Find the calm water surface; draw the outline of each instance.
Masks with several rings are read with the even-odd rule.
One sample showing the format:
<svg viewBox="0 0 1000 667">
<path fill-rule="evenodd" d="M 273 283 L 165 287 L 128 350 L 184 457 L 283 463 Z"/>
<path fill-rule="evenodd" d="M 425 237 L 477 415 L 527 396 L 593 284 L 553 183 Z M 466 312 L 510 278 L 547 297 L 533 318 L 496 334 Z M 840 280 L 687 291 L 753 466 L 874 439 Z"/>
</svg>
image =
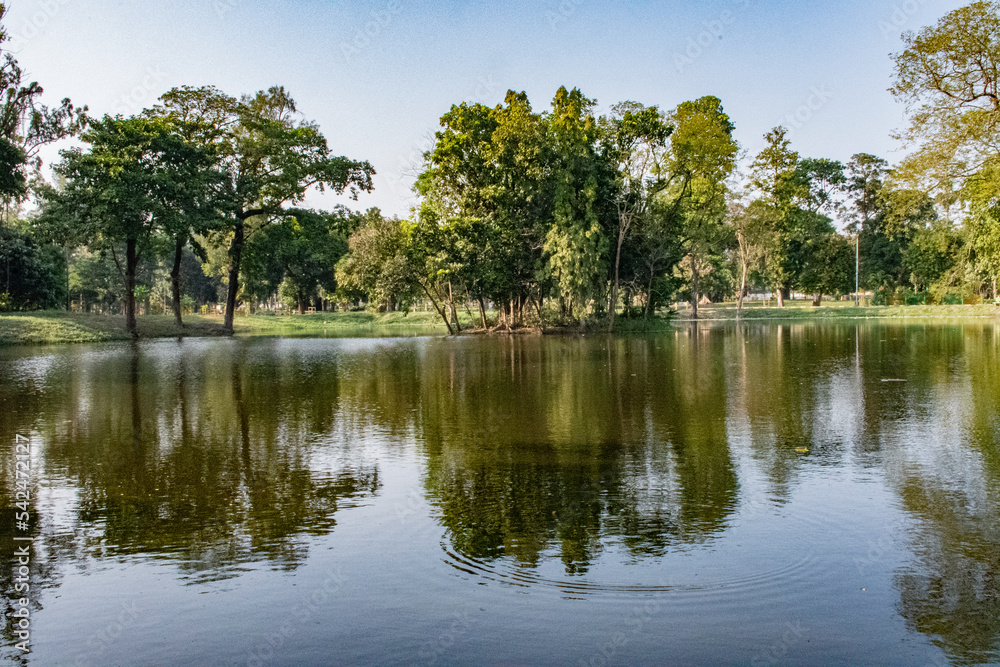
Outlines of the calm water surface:
<svg viewBox="0 0 1000 667">
<path fill-rule="evenodd" d="M 311 340 L 199 340 L 0 350 L 0 551 L 10 564 L 22 534 L 15 526 L 15 437 L 29 436 L 32 444 L 31 655 L 20 656 L 9 622 L 3 631 L 4 656 L 37 665 L 194 664 L 978 664 L 1000 663 L 1000 324 L 970 325 L 813 324 L 679 327 L 675 332 L 646 337 Z M 8 613 L 18 607 L 13 564 L 0 572 Z"/>
</svg>

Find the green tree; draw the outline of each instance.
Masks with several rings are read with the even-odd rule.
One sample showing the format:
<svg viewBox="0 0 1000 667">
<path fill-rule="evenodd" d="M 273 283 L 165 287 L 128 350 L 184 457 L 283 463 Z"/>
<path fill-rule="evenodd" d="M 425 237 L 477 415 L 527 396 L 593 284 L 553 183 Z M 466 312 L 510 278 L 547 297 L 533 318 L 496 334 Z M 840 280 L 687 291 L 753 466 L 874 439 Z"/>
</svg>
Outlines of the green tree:
<svg viewBox="0 0 1000 667">
<path fill-rule="evenodd" d="M 11 227 L 0 228 L 0 310 L 13 311 L 54 308 L 63 301 L 66 290 L 65 266 L 60 248 L 39 242 L 25 231 Z"/>
<path fill-rule="evenodd" d="M 418 177 L 417 191 L 423 198 L 418 227 L 425 238 L 437 244 L 429 255 L 447 283 L 449 307 L 453 309 L 451 280 L 461 278 L 481 304 L 484 295 L 498 305 L 502 322 L 511 327 L 520 325 L 528 299 L 543 297 L 537 288 L 538 277 L 544 273 L 542 252 L 552 215 L 551 178 L 552 162 L 545 117 L 533 111 L 525 92 L 508 91 L 504 103 L 492 109 L 481 105 L 456 104 L 441 119 L 442 129 L 436 133 L 435 147 L 427 153 L 424 172 Z"/>
<path fill-rule="evenodd" d="M 229 246 L 228 286 L 224 327 L 231 332 L 238 297 L 241 263 L 247 239 L 248 221 L 256 217 L 263 221 L 254 228 L 261 229 L 269 222 L 289 216 L 289 207 L 301 202 L 311 188 L 330 189 L 338 193 L 349 191 L 355 199 L 359 190 L 371 191 L 374 170 L 369 163 L 332 155 L 325 138 L 314 123 L 296 120 L 297 106 L 284 87 L 274 87 L 237 100 L 212 87 L 193 88 L 185 87 L 171 90 L 162 98 L 164 111 L 181 117 L 194 130 L 192 134 L 200 145 L 213 151 L 217 166 L 225 178 L 224 195 L 229 204 L 224 214 Z"/>
<path fill-rule="evenodd" d="M 12 53 L 4 50 L 0 54 L 0 199 L 3 203 L 5 219 L 15 217 L 28 190 L 28 170 L 37 176 L 42 163 L 39 153 L 44 146 L 77 134 L 87 125 L 86 107 L 78 108 L 67 98 L 54 108 L 41 103 L 44 90 L 37 82 L 28 80 L 24 71 Z M 8 38 L 6 30 L 0 25 L 0 50 Z M 5 18 L 8 10 L 7 3 L 0 3 L 0 22 Z"/>
<path fill-rule="evenodd" d="M 767 231 L 767 239 L 764 263 L 764 277 L 777 294 L 779 307 L 784 307 L 785 295 L 792 283 L 794 276 L 788 253 L 789 239 L 792 233 L 793 212 L 796 208 L 796 200 L 803 195 L 803 184 L 798 176 L 799 154 L 791 149 L 786 127 L 777 127 L 765 134 L 766 147 L 756 156 L 752 164 L 751 183 L 759 195 L 755 213 L 763 221 Z"/>
<path fill-rule="evenodd" d="M 967 181 L 964 192 L 970 203 L 970 213 L 965 221 L 966 231 L 972 256 L 973 266 L 980 274 L 988 277 L 992 284 L 993 297 L 997 298 L 997 281 L 1000 274 L 1000 164 L 996 165 L 991 164 L 981 169 L 977 175 Z"/>
<path fill-rule="evenodd" d="M 748 280 L 752 272 L 759 272 L 767 248 L 767 233 L 766 218 L 760 214 L 761 208 L 757 201 L 746 203 L 740 200 L 730 201 L 728 206 L 726 221 L 736 242 L 736 259 L 738 266 L 737 317 L 742 317 L 743 304 L 748 288 Z"/>
<path fill-rule="evenodd" d="M 337 288 L 335 267 L 348 250 L 349 213 L 342 208 L 330 213 L 307 210 L 291 210 L 291 215 L 278 224 L 270 227 L 261 238 L 263 243 L 274 247 L 288 284 L 295 299 L 299 312 L 304 313 L 310 302 L 317 301 L 320 289 L 332 294 Z"/>
<path fill-rule="evenodd" d="M 903 252 L 903 265 L 915 290 L 920 291 L 926 290 L 949 276 L 961 262 L 965 250 L 963 237 L 949 221 L 935 219 L 916 229 L 909 245 Z"/>
<path fill-rule="evenodd" d="M 861 251 L 861 240 L 865 229 L 878 213 L 885 181 L 888 175 L 888 163 L 883 159 L 867 153 L 858 153 L 852 157 L 846 168 L 846 182 L 845 186 L 848 196 L 848 205 L 847 214 L 849 222 L 848 229 L 855 236 L 855 284 L 856 304 L 860 300 L 862 260 Z"/>
<path fill-rule="evenodd" d="M 670 146 L 664 168 L 671 176 L 670 184 L 662 194 L 673 203 L 668 207 L 680 216 L 684 250 L 690 265 L 692 316 L 697 320 L 700 295 L 699 279 L 704 270 L 710 267 L 713 256 L 718 258 L 727 244 L 729 231 L 723 223 L 726 215 L 727 181 L 734 171 L 739 146 L 732 135 L 735 128 L 718 98 L 707 96 L 694 101 L 681 103 L 667 120 L 674 129 L 670 139 Z"/>
<path fill-rule="evenodd" d="M 928 192 L 947 209 L 957 197 L 968 205 L 967 225 L 973 262 L 971 268 L 990 278 L 995 288 L 1000 269 L 1000 226 L 995 217 L 1000 167 L 1000 91 L 1000 2 L 978 0 L 947 14 L 934 25 L 903 35 L 905 49 L 894 55 L 895 79 L 891 92 L 908 106 L 909 126 L 899 137 L 913 150 L 900 167 L 898 176 L 910 186 Z"/>
<path fill-rule="evenodd" d="M 836 233 L 820 234 L 810 242 L 808 249 L 808 253 L 799 278 L 799 286 L 804 292 L 816 295 L 813 302 L 815 306 L 821 305 L 823 295 L 841 296 L 850 292 L 854 284 L 854 252 L 850 240 Z"/>
<path fill-rule="evenodd" d="M 963 182 L 989 164 L 995 164 L 1000 158 L 996 147 L 1000 132 L 1000 2 L 980 0 L 946 14 L 936 25 L 902 35 L 905 49 L 894 55 L 895 77 L 891 92 L 908 106 L 909 126 L 900 136 L 915 151 L 901 164 L 901 174 L 922 183 L 932 190 L 950 187 L 953 182 Z"/>
<path fill-rule="evenodd" d="M 361 226 L 349 239 L 349 253 L 341 259 L 336 268 L 336 280 L 342 287 L 361 290 L 368 296 L 369 304 L 391 310 L 407 304 L 412 300 L 419 285 L 418 268 L 414 263 L 410 254 L 410 234 L 409 223 L 398 219 L 384 217 L 376 207 L 364 214 Z M 441 307 L 437 308 L 447 324 L 449 319 Z"/>
<path fill-rule="evenodd" d="M 225 230 L 234 205 L 227 186 L 226 174 L 216 167 L 223 154 L 224 145 L 222 138 L 231 125 L 233 105 L 222 94 L 214 94 L 214 89 L 196 89 L 185 87 L 171 90 L 160 98 L 161 104 L 144 112 L 145 116 L 166 121 L 173 130 L 187 141 L 200 147 L 211 159 L 211 164 L 198 172 L 202 179 L 190 184 L 192 194 L 184 208 L 165 212 L 162 219 L 163 231 L 172 242 L 173 252 L 170 274 L 172 305 L 176 323 L 183 327 L 181 296 L 181 276 L 185 249 L 189 247 L 198 255 L 205 259 L 206 252 L 196 239 Z"/>
<path fill-rule="evenodd" d="M 136 273 L 143 255 L 152 251 L 153 238 L 162 228 L 162 220 L 188 208 L 192 182 L 199 182 L 202 170 L 211 163 L 205 153 L 173 132 L 170 125 L 160 120 L 135 117 L 126 119 L 106 117 L 93 123 L 81 137 L 89 146 L 87 153 L 75 148 L 64 152 L 62 160 L 55 169 L 66 179 L 65 189 L 49 193 L 56 198 L 55 207 L 74 216 L 74 223 L 90 237 L 92 247 L 103 248 L 112 254 L 123 278 L 127 330 L 137 335 L 135 299 Z M 124 244 L 124 258 L 118 258 L 118 244 Z"/>
<path fill-rule="evenodd" d="M 646 221 L 656 194 L 670 186 L 679 173 L 662 178 L 668 143 L 673 128 L 665 122 L 657 106 L 647 107 L 635 102 L 624 102 L 614 106 L 611 115 L 601 119 L 603 155 L 616 167 L 615 199 L 616 221 L 614 268 L 609 301 L 609 330 L 613 332 L 619 295 L 623 247 L 631 232 Z"/>
<path fill-rule="evenodd" d="M 561 294 L 576 312 L 582 329 L 585 325 L 588 299 L 597 297 L 607 272 L 605 265 L 610 244 L 600 220 L 600 179 L 606 174 L 596 150 L 597 128 L 596 121 L 590 112 L 594 104 L 577 89 L 570 92 L 563 87 L 557 92 L 548 124 L 548 130 L 555 161 L 553 219 L 545 238 L 544 247 L 552 274 Z"/>
<path fill-rule="evenodd" d="M 821 158 L 806 158 L 800 160 L 796 166 L 796 179 L 804 186 L 802 200 L 805 208 L 813 213 L 833 213 L 838 211 L 839 207 L 837 196 L 845 187 L 847 183 L 844 165 L 838 161 Z"/>
</svg>

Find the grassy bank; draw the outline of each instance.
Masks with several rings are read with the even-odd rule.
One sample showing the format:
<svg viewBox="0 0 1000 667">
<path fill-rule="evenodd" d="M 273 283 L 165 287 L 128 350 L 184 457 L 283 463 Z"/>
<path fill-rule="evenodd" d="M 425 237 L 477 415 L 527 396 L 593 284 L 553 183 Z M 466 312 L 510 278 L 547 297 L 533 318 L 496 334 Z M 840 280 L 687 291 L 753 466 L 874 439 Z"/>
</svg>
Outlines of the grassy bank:
<svg viewBox="0 0 1000 667">
<path fill-rule="evenodd" d="M 786 307 L 764 306 L 759 302 L 745 302 L 742 316 L 743 320 L 796 320 L 841 319 L 969 319 L 1000 318 L 1000 308 L 992 304 L 976 305 L 935 305 L 855 307 L 853 302 L 830 301 L 819 307 L 813 307 L 810 300 L 786 302 Z M 699 307 L 699 320 L 735 320 L 737 316 L 736 303 L 724 303 Z M 679 309 L 676 321 L 691 321 L 690 307 Z"/>
<path fill-rule="evenodd" d="M 262 315 L 237 317 L 234 324 L 234 333 L 238 336 L 319 336 L 350 331 L 389 333 L 411 328 L 426 330 L 430 333 L 441 333 L 447 331 L 435 313 L 353 313 L 320 313 L 298 316 L 278 316 Z M 129 339 L 123 317 L 48 311 L 26 314 L 0 314 L 0 345 L 72 343 L 86 343 Z M 208 337 L 225 335 L 222 316 L 187 315 L 184 328 L 176 326 L 172 315 L 148 315 L 138 317 L 138 329 L 141 338 Z"/>
<path fill-rule="evenodd" d="M 292 316 L 255 315 L 237 317 L 234 328 L 237 336 L 391 335 L 395 332 L 440 334 L 447 332 L 437 314 L 426 312 L 396 313 L 342 312 Z M 992 305 L 962 305 L 854 307 L 851 302 L 827 302 L 817 309 L 807 300 L 786 303 L 786 308 L 764 307 L 758 302 L 747 304 L 743 312 L 743 320 L 903 319 L 931 320 L 1000 319 L 1000 307 Z M 0 314 L 0 345 L 71 343 L 86 343 L 130 339 L 125 330 L 123 317 L 49 311 L 26 314 Z M 185 328 L 176 327 L 172 315 L 149 315 L 138 318 L 140 338 L 204 337 L 225 336 L 221 316 L 190 315 L 185 317 Z M 675 323 L 691 321 L 691 309 L 683 307 L 673 319 L 657 318 L 650 320 L 618 318 L 615 329 L 620 333 L 668 330 Z M 714 304 L 699 308 L 699 321 L 724 321 L 736 319 L 736 304 Z M 464 328 L 479 324 L 463 313 L 461 317 Z M 549 332 L 576 333 L 576 326 Z"/>
</svg>

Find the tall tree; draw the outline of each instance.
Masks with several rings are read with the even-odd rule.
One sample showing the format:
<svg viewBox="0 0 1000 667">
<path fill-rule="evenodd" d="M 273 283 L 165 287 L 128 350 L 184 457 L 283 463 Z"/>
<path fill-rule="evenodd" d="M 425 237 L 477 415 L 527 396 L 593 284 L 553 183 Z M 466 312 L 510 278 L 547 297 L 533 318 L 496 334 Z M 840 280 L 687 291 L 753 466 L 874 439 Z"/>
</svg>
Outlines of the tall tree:
<svg viewBox="0 0 1000 667">
<path fill-rule="evenodd" d="M 861 275 L 861 239 L 865 229 L 873 220 L 878 213 L 888 172 L 888 163 L 883 159 L 867 153 L 858 153 L 852 157 L 846 168 L 846 182 L 845 186 L 849 200 L 847 212 L 849 222 L 848 229 L 855 235 L 855 304 L 860 305 Z"/>
<path fill-rule="evenodd" d="M 917 33 L 908 32 L 903 35 L 904 50 L 893 56 L 896 70 L 891 92 L 908 106 L 909 126 L 899 137 L 916 150 L 901 164 L 901 175 L 916 179 L 931 189 L 942 188 L 974 176 L 985 166 L 1000 159 L 1000 2 L 977 0 L 944 16 L 935 26 L 925 27 Z"/>
<path fill-rule="evenodd" d="M 771 287 L 776 290 L 779 307 L 784 307 L 785 294 L 791 284 L 793 276 L 788 257 L 789 237 L 792 231 L 792 220 L 797 198 L 802 195 L 802 182 L 797 176 L 799 154 L 791 149 L 786 127 L 777 127 L 765 134 L 766 146 L 756 157 L 752 165 L 751 183 L 760 195 L 757 213 L 767 222 L 769 240 L 765 261 L 765 273 Z"/>
<path fill-rule="evenodd" d="M 163 221 L 175 215 L 178 210 L 189 210 L 191 203 L 192 183 L 201 181 L 202 171 L 212 164 L 210 156 L 172 131 L 169 124 L 161 120 L 136 117 L 126 119 L 106 117 L 92 125 L 81 137 L 90 147 L 86 152 L 76 149 L 65 151 L 56 171 L 66 179 L 64 190 L 51 192 L 60 201 L 57 205 L 62 211 L 73 211 L 78 225 L 89 232 L 92 246 L 103 247 L 113 254 L 124 282 L 126 328 L 133 336 L 137 335 L 135 293 L 137 269 L 144 254 L 150 251 L 153 236 L 163 229 Z M 124 245 L 124 258 L 118 258 L 119 244 Z"/>
<path fill-rule="evenodd" d="M 664 196 L 673 202 L 671 207 L 681 215 L 684 244 L 691 271 L 691 300 L 693 317 L 697 319 L 700 294 L 699 278 L 710 254 L 719 252 L 724 246 L 728 231 L 723 224 L 726 213 L 727 180 L 734 171 L 739 147 L 733 136 L 734 126 L 718 98 L 709 96 L 680 104 L 668 119 L 674 129 L 670 139 L 670 146 L 664 168 L 671 176 L 670 184 L 664 191 Z"/>
<path fill-rule="evenodd" d="M 8 38 L 6 30 L 0 25 L 0 200 L 3 204 L 5 218 L 15 217 L 27 192 L 28 170 L 38 175 L 41 165 L 40 149 L 47 145 L 78 133 L 87 125 L 86 107 L 77 107 L 67 98 L 54 108 L 40 102 L 45 90 L 37 82 L 28 80 L 24 71 L 12 53 L 2 49 Z M 0 3 L 0 23 L 5 18 L 8 10 L 7 3 Z"/>
<path fill-rule="evenodd" d="M 308 190 L 329 188 L 338 194 L 348 190 L 355 199 L 359 190 L 371 191 L 374 170 L 369 163 L 331 155 L 327 141 L 314 123 L 296 120 L 297 106 L 284 87 L 274 87 L 237 100 L 212 87 L 173 89 L 162 98 L 164 108 L 186 114 L 200 129 L 197 136 L 202 144 L 213 149 L 218 167 L 225 177 L 225 192 L 231 205 L 225 216 L 229 239 L 228 289 L 224 325 L 231 333 L 238 299 L 241 261 L 247 238 L 248 221 L 258 217 L 266 221 L 281 219 L 289 214 L 289 207 L 302 202 Z"/>
<path fill-rule="evenodd" d="M 997 194 L 1000 190 L 1000 31 L 1000 1 L 978 0 L 945 15 L 934 25 L 903 35 L 904 49 L 895 55 L 895 80 L 890 92 L 907 105 L 910 126 L 898 136 L 913 150 L 900 167 L 897 175 L 910 186 L 928 192 L 947 209 L 958 196 L 972 209 L 965 219 L 975 258 L 974 266 L 995 284 L 1000 270 L 1000 221 L 997 217 Z"/>
<path fill-rule="evenodd" d="M 766 221 L 760 214 L 760 209 L 751 202 L 749 206 L 741 200 L 729 202 L 727 213 L 727 221 L 737 242 L 736 250 L 739 267 L 737 302 L 737 318 L 742 317 L 743 303 L 747 292 L 748 278 L 752 270 L 758 270 L 765 256 L 767 244 L 767 230 Z"/>
<path fill-rule="evenodd" d="M 491 299 L 500 309 L 501 320 L 508 326 L 517 326 L 540 271 L 547 226 L 551 218 L 551 198 L 547 189 L 551 162 L 544 117 L 533 111 L 526 94 L 508 90 L 504 103 L 492 109 L 478 104 L 456 104 L 442 118 L 433 149 L 426 154 L 425 171 L 418 177 L 417 190 L 423 197 L 420 228 L 428 231 L 433 224 L 444 228 L 447 238 L 432 234 L 439 246 L 441 266 L 447 281 L 463 272 L 468 286 Z M 467 264 L 474 255 L 476 266 Z M 467 254 L 474 244 L 479 250 Z M 462 249 L 464 257 L 453 254 Z"/>
<path fill-rule="evenodd" d="M 201 171 L 202 179 L 197 183 L 191 183 L 194 188 L 187 210 L 175 210 L 172 215 L 164 215 L 164 231 L 172 241 L 173 255 L 170 273 L 173 312 L 178 325 L 183 326 L 181 299 L 181 274 L 185 249 L 190 245 L 196 254 L 205 258 L 205 251 L 195 239 L 225 230 L 234 205 L 228 186 L 227 175 L 216 167 L 221 158 L 224 146 L 223 138 L 235 122 L 233 111 L 236 104 L 214 89 L 184 87 L 171 90 L 160 98 L 160 104 L 144 112 L 144 116 L 165 120 L 173 130 L 187 141 L 198 146 L 213 159 L 211 166 Z"/>
<path fill-rule="evenodd" d="M 591 112 L 594 102 L 584 97 L 578 89 L 569 92 L 562 86 L 555 96 L 548 129 L 555 164 L 553 176 L 554 186 L 553 219 L 545 238 L 544 248 L 559 291 L 576 311 L 582 329 L 585 325 L 588 299 L 597 296 L 607 272 L 605 266 L 609 243 L 601 222 L 600 181 L 609 174 L 596 150 L 597 124 Z"/>
<path fill-rule="evenodd" d="M 601 119 L 603 155 L 616 166 L 616 193 L 615 204 L 617 216 L 614 268 L 609 303 L 609 330 L 613 333 L 619 295 L 622 249 L 631 232 L 647 217 L 656 194 L 672 184 L 672 176 L 662 177 L 667 144 L 673 128 L 665 122 L 657 106 L 647 107 L 635 102 L 624 102 L 614 106 L 611 115 Z"/>
</svg>

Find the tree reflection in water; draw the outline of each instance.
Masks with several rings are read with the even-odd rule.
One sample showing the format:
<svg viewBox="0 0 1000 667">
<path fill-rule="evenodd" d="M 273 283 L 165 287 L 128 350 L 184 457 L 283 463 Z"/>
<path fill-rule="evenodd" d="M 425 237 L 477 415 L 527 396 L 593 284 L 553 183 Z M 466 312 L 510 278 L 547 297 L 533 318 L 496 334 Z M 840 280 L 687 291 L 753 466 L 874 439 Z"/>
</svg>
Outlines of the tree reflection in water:
<svg viewBox="0 0 1000 667">
<path fill-rule="evenodd" d="M 873 557 L 892 560 L 900 616 L 961 664 L 997 661 L 1000 638 L 1000 450 L 1000 386 L 994 378 L 1000 355 L 1000 334 L 995 324 L 955 326 L 796 323 L 715 327 L 702 324 L 655 336 L 566 338 L 427 339 L 404 341 L 196 341 L 8 353 L 0 362 L 0 434 L 8 450 L 16 433 L 34 433 L 49 494 L 38 531 L 46 552 L 31 575 L 38 586 L 56 586 L 68 564 L 86 570 L 110 559 L 163 558 L 193 582 L 232 577 L 251 564 L 293 570 L 308 558 L 311 539 L 334 531 L 339 510 L 368 502 L 381 491 L 379 456 L 405 453 L 422 474 L 422 492 L 445 531 L 449 549 L 473 559 L 537 571 L 550 564 L 580 582 L 608 557 L 639 564 L 718 543 L 753 503 L 786 507 L 820 470 L 870 476 L 897 498 L 911 528 Z M 6 449 L 0 457 L 4 498 L 13 498 L 13 458 Z M 2 571 L 0 583 L 11 595 L 11 571 Z M 0 544 L 11 544 L 10 520 Z"/>
</svg>

